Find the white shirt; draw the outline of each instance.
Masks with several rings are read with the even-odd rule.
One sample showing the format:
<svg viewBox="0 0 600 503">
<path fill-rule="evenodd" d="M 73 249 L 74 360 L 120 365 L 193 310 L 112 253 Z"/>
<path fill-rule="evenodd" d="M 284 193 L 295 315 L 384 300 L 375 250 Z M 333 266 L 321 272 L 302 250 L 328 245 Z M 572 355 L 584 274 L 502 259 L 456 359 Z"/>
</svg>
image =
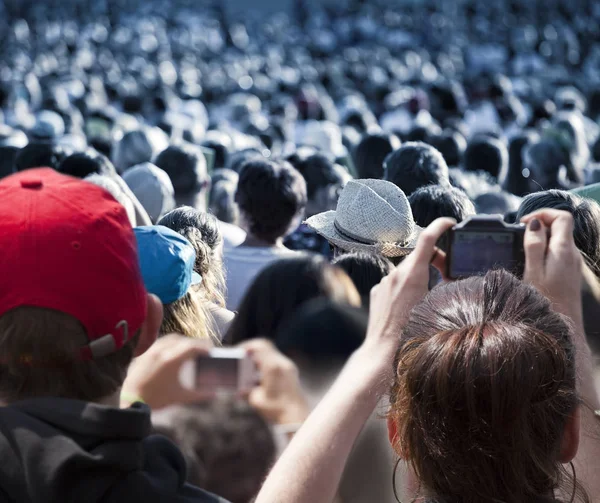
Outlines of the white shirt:
<svg viewBox="0 0 600 503">
<path fill-rule="evenodd" d="M 246 292 L 256 277 L 266 266 L 275 261 L 284 258 L 297 257 L 303 253 L 290 250 L 286 248 L 265 248 L 241 246 L 224 250 L 224 266 L 226 274 L 227 292 L 227 296 L 226 305 L 228 310 L 233 311 L 237 310 Z"/>
<path fill-rule="evenodd" d="M 224 248 L 227 249 L 239 246 L 245 241 L 246 237 L 246 232 L 237 226 L 226 222 L 219 221 L 218 223 L 221 234 L 223 238 Z"/>
</svg>

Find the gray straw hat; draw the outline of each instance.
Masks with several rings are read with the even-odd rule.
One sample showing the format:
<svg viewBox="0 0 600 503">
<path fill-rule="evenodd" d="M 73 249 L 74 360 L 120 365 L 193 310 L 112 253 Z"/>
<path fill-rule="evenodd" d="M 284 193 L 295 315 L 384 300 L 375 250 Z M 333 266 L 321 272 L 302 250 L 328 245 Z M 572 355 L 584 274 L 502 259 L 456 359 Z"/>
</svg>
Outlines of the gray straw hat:
<svg viewBox="0 0 600 503">
<path fill-rule="evenodd" d="M 409 254 L 414 248 L 422 228 L 415 224 L 411 209 L 406 195 L 393 183 L 381 180 L 365 179 L 349 181 L 340 194 L 336 210 L 318 214 L 308 219 L 305 224 L 325 238 L 333 245 L 347 251 L 362 251 L 381 254 L 387 257 L 400 257 Z"/>
</svg>

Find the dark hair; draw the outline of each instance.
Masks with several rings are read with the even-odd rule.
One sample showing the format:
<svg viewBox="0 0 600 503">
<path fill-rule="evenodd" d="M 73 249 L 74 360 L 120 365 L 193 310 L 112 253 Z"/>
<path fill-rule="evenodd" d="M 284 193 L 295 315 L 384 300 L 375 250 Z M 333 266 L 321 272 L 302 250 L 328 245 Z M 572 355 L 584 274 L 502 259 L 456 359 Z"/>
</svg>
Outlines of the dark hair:
<svg viewBox="0 0 600 503">
<path fill-rule="evenodd" d="M 229 156 L 226 168 L 234 171 L 240 173 L 242 169 L 248 161 L 253 160 L 265 160 L 264 156 L 256 149 L 250 148 L 234 153 Z"/>
<path fill-rule="evenodd" d="M 594 201 L 562 190 L 550 190 L 529 195 L 522 202 L 517 213 L 517 220 L 540 209 L 549 208 L 567 211 L 573 215 L 574 221 L 574 236 L 575 244 L 582 254 L 587 264 L 598 277 L 600 277 L 600 206 Z"/>
<path fill-rule="evenodd" d="M 452 167 L 456 167 L 461 165 L 463 157 L 467 144 L 465 137 L 457 131 L 451 130 L 446 130 L 439 135 L 435 136 L 430 140 L 430 144 L 441 153 L 448 166 Z"/>
<path fill-rule="evenodd" d="M 256 496 L 276 456 L 276 447 L 274 437 L 268 424 L 244 399 L 222 398 L 213 401 L 191 405 L 172 407 L 159 418 L 153 417 L 155 432 L 166 436 L 176 443 L 184 456 L 187 466 L 187 482 L 220 495 L 233 503 L 248 503 Z"/>
<path fill-rule="evenodd" d="M 285 235 L 293 221 L 305 208 L 307 201 L 306 183 L 298 171 L 286 162 L 278 163 L 266 160 L 255 159 L 246 163 L 241 173 L 235 198 L 240 209 L 241 215 L 250 232 L 257 237 L 269 241 L 273 241 Z"/>
<path fill-rule="evenodd" d="M 509 155 L 509 161 L 507 174 L 503 182 L 503 188 L 507 191 L 518 196 L 523 196 L 530 192 L 529 182 L 527 178 L 524 174 L 523 151 L 529 145 L 539 140 L 539 136 L 536 131 L 529 130 L 521 133 L 510 140 L 508 149 Z"/>
<path fill-rule="evenodd" d="M 481 194 L 475 198 L 474 203 L 478 214 L 497 214 L 506 215 L 517 210 L 521 201 L 518 197 L 503 191 L 495 191 Z"/>
<path fill-rule="evenodd" d="M 64 159 L 58 167 L 58 171 L 64 174 L 83 179 L 92 174 L 97 174 L 113 178 L 117 173 L 115 168 L 108 158 L 93 149 L 88 149 L 84 152 L 79 152 L 72 154 Z"/>
<path fill-rule="evenodd" d="M 524 154 L 527 158 L 526 166 L 530 171 L 530 191 L 566 188 L 559 176 L 561 167 L 566 166 L 569 162 L 567 151 L 554 141 L 549 139 L 542 139 L 534 144 L 528 144 L 524 150 Z"/>
<path fill-rule="evenodd" d="M 18 154 L 20 150 L 18 147 L 8 146 L 0 146 L 0 178 L 3 178 L 12 174 L 16 172 L 15 161 Z"/>
<path fill-rule="evenodd" d="M 359 252 L 354 252 L 341 255 L 333 261 L 333 264 L 345 271 L 353 282 L 361 296 L 363 306 L 368 307 L 370 303 L 370 293 L 373 287 L 379 284 L 383 278 L 389 274 L 394 267 L 391 261 L 381 255 Z"/>
<path fill-rule="evenodd" d="M 308 200 L 312 200 L 318 190 L 329 185 L 342 183 L 339 174 L 334 168 L 334 163 L 325 155 L 320 153 L 316 153 L 300 160 L 294 166 L 303 177 L 306 182 L 307 192 Z"/>
<path fill-rule="evenodd" d="M 154 164 L 165 171 L 169 176 L 172 182 L 175 192 L 176 197 L 192 195 L 198 192 L 207 185 L 208 179 L 206 160 L 201 150 L 194 146 L 186 144 L 172 145 L 160 153 L 156 158 Z"/>
<path fill-rule="evenodd" d="M 474 205 L 465 192 L 454 187 L 444 187 L 437 185 L 432 185 L 421 188 L 412 194 L 409 199 L 414 219 L 417 224 L 422 227 L 426 227 L 436 219 L 442 217 L 449 217 L 461 222 L 467 217 L 476 214 Z"/>
<path fill-rule="evenodd" d="M 382 133 L 368 134 L 363 137 L 352 153 L 353 162 L 359 179 L 382 179 L 384 175 L 384 161 L 388 155 L 401 146 L 401 142 L 395 135 Z"/>
<path fill-rule="evenodd" d="M 331 363 L 332 358 L 347 359 L 361 345 L 365 337 L 368 321 L 367 311 L 360 308 L 344 305 L 324 299 L 313 299 L 303 304 L 285 321 L 280 326 L 275 337 L 278 347 L 283 353 L 295 356 L 299 355 L 313 362 Z"/>
<path fill-rule="evenodd" d="M 508 168 L 508 161 L 509 157 L 507 148 L 503 142 L 497 139 L 486 136 L 478 136 L 470 141 L 464 154 L 463 162 L 463 166 L 466 171 L 486 171 L 497 180 L 504 176 Z"/>
<path fill-rule="evenodd" d="M 222 260 L 220 254 L 220 246 L 222 242 L 222 238 L 216 218 L 209 214 L 188 206 L 184 206 L 171 211 L 162 217 L 156 224 L 167 227 L 183 236 L 190 242 L 196 253 L 196 259 L 194 269 L 202 277 L 202 281 L 200 290 L 206 299 L 222 307 L 225 305 L 224 295 L 225 287 Z"/>
<path fill-rule="evenodd" d="M 425 143 L 405 143 L 401 148 L 390 154 L 385 160 L 385 179 L 395 184 L 408 196 L 423 186 L 432 185 L 449 185 L 449 176 L 448 167 L 441 153 L 431 146 Z"/>
<path fill-rule="evenodd" d="M 323 256 L 307 255 L 300 257 L 279 260 L 266 267 L 255 279 L 245 295 L 230 329 L 225 338 L 225 343 L 234 345 L 253 338 L 262 337 L 273 340 L 280 324 L 305 302 L 315 298 L 327 298 L 343 303 L 360 304 L 360 298 L 352 282 L 342 270 L 329 264 Z"/>
<path fill-rule="evenodd" d="M 220 221 L 233 224 L 237 224 L 239 217 L 239 210 L 235 201 L 235 195 L 237 188 L 237 184 L 233 182 L 223 180 L 212 184 L 209 196 L 209 208 L 211 212 Z"/>
<path fill-rule="evenodd" d="M 215 157 L 214 164 L 214 169 L 219 169 L 224 168 L 228 160 L 229 156 L 229 150 L 227 146 L 227 136 L 228 135 L 224 134 L 225 138 L 212 137 L 211 139 L 205 140 L 202 142 L 202 146 L 212 149 L 214 152 Z"/>
<path fill-rule="evenodd" d="M 57 169 L 60 164 L 67 154 L 63 148 L 56 144 L 52 143 L 32 142 L 21 149 L 16 156 L 15 161 L 15 167 L 17 171 L 22 171 L 33 168 L 46 167 Z"/>
<path fill-rule="evenodd" d="M 407 459 L 425 488 L 434 498 L 469 503 L 544 501 L 565 481 L 575 482 L 557 460 L 564 428 L 568 418 L 579 404 L 576 389 L 575 356 L 570 325 L 562 316 L 554 312 L 550 302 L 537 291 L 504 271 L 492 271 L 485 276 L 443 285 L 432 290 L 422 303 L 414 308 L 403 334 L 394 364 L 395 378 L 391 391 L 390 417 L 397 427 L 396 449 Z M 582 488 L 578 488 L 583 501 L 590 502 Z"/>
</svg>

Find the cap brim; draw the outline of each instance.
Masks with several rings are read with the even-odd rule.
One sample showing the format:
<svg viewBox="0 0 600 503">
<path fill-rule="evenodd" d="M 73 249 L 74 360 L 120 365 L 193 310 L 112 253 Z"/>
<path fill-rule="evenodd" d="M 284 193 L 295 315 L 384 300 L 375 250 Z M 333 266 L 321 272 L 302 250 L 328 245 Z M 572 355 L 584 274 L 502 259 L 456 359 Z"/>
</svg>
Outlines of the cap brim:
<svg viewBox="0 0 600 503">
<path fill-rule="evenodd" d="M 415 231 L 407 246 L 402 247 L 394 243 L 388 243 L 384 242 L 371 245 L 365 244 L 350 240 L 339 233 L 336 229 L 334 223 L 336 215 L 336 211 L 328 211 L 314 216 L 305 221 L 307 225 L 333 245 L 346 251 L 363 251 L 368 253 L 379 254 L 390 258 L 401 257 L 410 254 L 415 248 L 419 235 L 423 229 L 415 224 Z"/>
</svg>

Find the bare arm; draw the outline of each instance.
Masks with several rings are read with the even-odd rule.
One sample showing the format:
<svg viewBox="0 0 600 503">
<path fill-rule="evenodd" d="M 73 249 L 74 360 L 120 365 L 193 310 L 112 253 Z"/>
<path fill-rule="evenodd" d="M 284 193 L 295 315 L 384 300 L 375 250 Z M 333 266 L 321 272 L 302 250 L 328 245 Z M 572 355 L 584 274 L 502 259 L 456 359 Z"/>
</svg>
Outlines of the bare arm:
<svg viewBox="0 0 600 503">
<path fill-rule="evenodd" d="M 416 249 L 396 270 L 374 289 L 371 295 L 371 309 L 368 332 L 365 342 L 351 358 L 332 387 L 298 432 L 271 472 L 257 498 L 255 503 L 331 503 L 335 496 L 348 456 L 363 426 L 374 410 L 379 400 L 388 389 L 392 375 L 392 364 L 401 332 L 411 310 L 428 292 L 429 264 L 436 255 L 435 243 L 445 230 L 456 223 L 449 219 L 439 219 L 423 232 Z"/>
</svg>

